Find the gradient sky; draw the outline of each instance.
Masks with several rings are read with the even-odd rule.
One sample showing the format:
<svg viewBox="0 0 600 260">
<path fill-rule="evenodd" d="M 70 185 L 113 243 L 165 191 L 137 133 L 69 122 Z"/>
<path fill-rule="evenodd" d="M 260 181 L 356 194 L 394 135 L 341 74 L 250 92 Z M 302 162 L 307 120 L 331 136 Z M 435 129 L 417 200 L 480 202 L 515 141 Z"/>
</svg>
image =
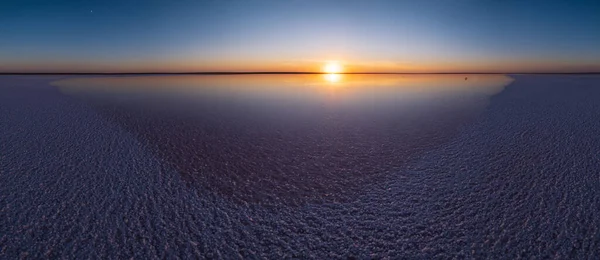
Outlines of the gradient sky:
<svg viewBox="0 0 600 260">
<path fill-rule="evenodd" d="M 106 0 L 54 1 L 2 0 L 0 4 L 0 72 L 157 72 L 222 71 L 319 71 L 323 63 L 330 60 L 339 60 L 348 72 L 565 72 L 600 71 L 600 1 L 541 1 L 459 0 L 321 1 L 299 0 L 255 1 L 251 0 L 159 1 L 110 1 Z"/>
</svg>

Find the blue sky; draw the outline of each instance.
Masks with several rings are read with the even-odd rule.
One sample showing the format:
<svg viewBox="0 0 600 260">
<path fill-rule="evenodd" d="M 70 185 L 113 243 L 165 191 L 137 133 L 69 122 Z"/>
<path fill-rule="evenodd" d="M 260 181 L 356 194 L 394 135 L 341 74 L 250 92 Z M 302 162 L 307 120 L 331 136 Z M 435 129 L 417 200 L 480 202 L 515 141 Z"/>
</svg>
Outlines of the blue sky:
<svg viewBox="0 0 600 260">
<path fill-rule="evenodd" d="M 501 1 L 497 0 L 383 1 L 313 1 L 305 0 L 271 1 L 238 0 L 174 1 L 10 1 L 0 1 L 0 71 L 81 72 L 214 71 L 318 71 L 322 63 L 332 60 L 340 61 L 350 71 L 438 72 L 467 71 L 479 72 L 600 71 L 600 1 Z"/>
</svg>

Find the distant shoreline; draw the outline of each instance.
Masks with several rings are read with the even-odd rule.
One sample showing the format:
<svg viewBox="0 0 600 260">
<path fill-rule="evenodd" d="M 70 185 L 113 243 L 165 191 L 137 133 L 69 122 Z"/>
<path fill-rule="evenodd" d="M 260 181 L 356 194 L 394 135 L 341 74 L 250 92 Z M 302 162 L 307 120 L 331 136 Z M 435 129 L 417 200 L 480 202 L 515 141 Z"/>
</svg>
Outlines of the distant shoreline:
<svg viewBox="0 0 600 260">
<path fill-rule="evenodd" d="M 315 72 L 262 72 L 257 72 L 163 72 L 117 73 L 111 72 L 103 73 L 99 72 L 81 73 L 77 72 L 73 73 L 63 72 L 0 72 L 0 75 L 325 75 L 331 73 Z M 488 73 L 478 72 L 448 72 L 434 73 L 406 73 L 384 72 L 351 72 L 347 73 L 336 73 L 334 74 L 351 75 L 463 75 L 467 74 L 472 75 L 508 75 L 506 74 L 515 75 L 600 75 L 600 72 L 544 72 L 532 73 L 510 72 L 492 72 Z"/>
</svg>

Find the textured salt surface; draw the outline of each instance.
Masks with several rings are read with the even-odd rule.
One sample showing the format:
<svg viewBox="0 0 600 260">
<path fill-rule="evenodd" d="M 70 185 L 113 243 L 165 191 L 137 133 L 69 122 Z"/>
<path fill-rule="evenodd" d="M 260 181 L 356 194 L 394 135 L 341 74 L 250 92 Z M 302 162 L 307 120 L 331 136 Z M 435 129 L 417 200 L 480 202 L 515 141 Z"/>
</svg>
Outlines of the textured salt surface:
<svg viewBox="0 0 600 260">
<path fill-rule="evenodd" d="M 419 159 L 385 176 L 383 180 L 369 184 L 353 200 L 340 203 L 309 203 L 298 206 L 239 204 L 209 189 L 188 188 L 176 169 L 154 155 L 152 143 L 141 142 L 137 133 L 111 121 L 89 104 L 76 101 L 44 85 L 48 78 L 28 78 L 2 77 L 0 90 L 0 258 L 28 257 L 33 258 L 127 258 L 201 257 L 212 258 L 382 258 L 592 258 L 600 254 L 600 171 L 596 168 L 600 160 L 598 119 L 600 115 L 600 77 L 550 76 L 517 76 L 515 82 L 494 98 L 484 114 L 444 144 L 421 155 Z"/>
</svg>

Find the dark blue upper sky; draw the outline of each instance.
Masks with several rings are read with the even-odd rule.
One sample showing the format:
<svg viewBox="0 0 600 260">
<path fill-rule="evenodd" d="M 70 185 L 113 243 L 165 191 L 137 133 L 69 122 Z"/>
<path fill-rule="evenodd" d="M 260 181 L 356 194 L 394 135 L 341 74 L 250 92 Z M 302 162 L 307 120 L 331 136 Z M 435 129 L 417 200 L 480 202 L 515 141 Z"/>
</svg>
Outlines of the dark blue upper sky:
<svg viewBox="0 0 600 260">
<path fill-rule="evenodd" d="M 338 60 L 350 71 L 396 71 L 400 72 L 473 71 L 600 71 L 600 1 L 502 1 L 498 0 L 382 1 L 313 1 L 306 0 L 270 1 L 235 0 L 177 1 L 26 1 L 0 1 L 0 71 L 243 71 L 260 70 L 287 71 L 291 70 L 310 71 L 319 70 L 321 64 L 329 60 Z"/>
</svg>

